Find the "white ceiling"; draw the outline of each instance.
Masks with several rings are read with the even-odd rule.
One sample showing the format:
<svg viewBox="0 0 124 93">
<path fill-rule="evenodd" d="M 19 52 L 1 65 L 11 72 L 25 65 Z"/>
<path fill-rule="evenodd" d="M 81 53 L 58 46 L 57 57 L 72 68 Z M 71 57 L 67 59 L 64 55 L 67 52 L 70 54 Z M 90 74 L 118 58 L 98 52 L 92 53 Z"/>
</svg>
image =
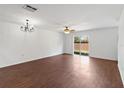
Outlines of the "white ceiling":
<svg viewBox="0 0 124 93">
<path fill-rule="evenodd" d="M 67 5 L 57 4 L 52 4 L 54 5 L 48 4 L 31 4 L 31 6 L 38 8 L 38 11 L 34 12 L 30 12 L 22 8 L 24 6 L 20 4 L 8 4 L 10 5 L 4 4 L 6 5 L 0 5 L 0 19 L 4 21 L 15 22 L 13 23 L 23 24 L 25 23 L 25 19 L 28 18 L 30 21 L 32 25 L 39 27 L 43 29 L 54 31 L 63 31 L 64 27 L 64 26 L 68 26 L 77 31 L 92 29 L 96 28 L 111 27 L 116 26 L 118 25 L 118 21 L 122 10 L 124 6 L 124 5 L 114 5 L 110 4 L 106 5 L 98 4 L 100 5 L 80 4 L 75 4 L 71 5 L 65 4 Z"/>
</svg>

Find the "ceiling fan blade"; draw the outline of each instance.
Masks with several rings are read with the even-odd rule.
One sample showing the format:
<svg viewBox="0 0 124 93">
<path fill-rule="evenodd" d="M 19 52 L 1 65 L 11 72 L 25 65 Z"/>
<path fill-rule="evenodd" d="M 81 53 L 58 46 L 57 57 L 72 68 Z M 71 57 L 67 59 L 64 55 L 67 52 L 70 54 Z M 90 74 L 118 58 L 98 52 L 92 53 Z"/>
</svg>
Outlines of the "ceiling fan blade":
<svg viewBox="0 0 124 93">
<path fill-rule="evenodd" d="M 71 32 L 75 32 L 75 30 L 73 29 L 71 30 L 69 31 Z"/>
</svg>

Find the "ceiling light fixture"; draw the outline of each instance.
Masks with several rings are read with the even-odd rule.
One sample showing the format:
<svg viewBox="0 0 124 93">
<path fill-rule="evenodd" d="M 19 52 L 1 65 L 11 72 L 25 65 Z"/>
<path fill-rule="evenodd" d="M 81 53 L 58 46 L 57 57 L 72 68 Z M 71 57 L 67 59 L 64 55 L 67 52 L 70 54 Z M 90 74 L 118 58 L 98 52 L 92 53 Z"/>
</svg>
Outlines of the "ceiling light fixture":
<svg viewBox="0 0 124 93">
<path fill-rule="evenodd" d="M 64 31 L 65 34 L 69 34 L 73 32 L 75 32 L 75 30 L 73 29 L 69 29 L 68 25 L 67 27 L 66 25 Z"/>
<path fill-rule="evenodd" d="M 33 26 L 29 26 L 29 21 L 30 20 L 26 19 L 26 23 L 25 26 L 21 26 L 20 29 L 21 31 L 28 32 L 33 32 L 34 31 L 34 27 Z"/>
<path fill-rule="evenodd" d="M 67 28 L 69 27 L 65 27 L 64 32 L 65 34 L 69 34 L 70 32 L 71 31 Z"/>
</svg>

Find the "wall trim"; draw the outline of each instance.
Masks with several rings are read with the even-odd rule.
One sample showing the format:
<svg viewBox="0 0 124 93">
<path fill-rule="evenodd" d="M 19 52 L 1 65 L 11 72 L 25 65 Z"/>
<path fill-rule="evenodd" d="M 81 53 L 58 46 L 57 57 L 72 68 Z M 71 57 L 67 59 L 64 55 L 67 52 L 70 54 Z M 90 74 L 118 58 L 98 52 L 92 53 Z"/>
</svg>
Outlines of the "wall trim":
<svg viewBox="0 0 124 93">
<path fill-rule="evenodd" d="M 9 65 L 0 67 L 0 69 L 3 68 L 12 66 L 20 64 L 23 64 L 29 62 L 36 61 L 42 59 L 44 59 L 56 56 L 64 54 L 62 53 L 58 53 L 60 54 L 51 55 L 44 57 L 31 59 L 30 60 L 22 61 L 16 64 Z"/>
<path fill-rule="evenodd" d="M 98 57 L 89 55 L 89 57 L 101 59 L 106 60 L 114 61 L 118 63 L 118 60 L 117 59 L 113 59 L 101 57 Z"/>
</svg>

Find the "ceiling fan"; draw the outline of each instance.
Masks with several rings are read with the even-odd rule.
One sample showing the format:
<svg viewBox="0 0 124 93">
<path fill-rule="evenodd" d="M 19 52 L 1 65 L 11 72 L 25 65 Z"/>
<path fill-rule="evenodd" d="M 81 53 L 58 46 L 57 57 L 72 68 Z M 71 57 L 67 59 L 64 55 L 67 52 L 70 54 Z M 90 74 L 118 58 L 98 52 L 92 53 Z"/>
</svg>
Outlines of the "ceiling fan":
<svg viewBox="0 0 124 93">
<path fill-rule="evenodd" d="M 67 34 L 68 34 L 75 31 L 74 29 L 69 29 L 69 27 L 67 26 L 65 26 L 64 33 Z"/>
</svg>

